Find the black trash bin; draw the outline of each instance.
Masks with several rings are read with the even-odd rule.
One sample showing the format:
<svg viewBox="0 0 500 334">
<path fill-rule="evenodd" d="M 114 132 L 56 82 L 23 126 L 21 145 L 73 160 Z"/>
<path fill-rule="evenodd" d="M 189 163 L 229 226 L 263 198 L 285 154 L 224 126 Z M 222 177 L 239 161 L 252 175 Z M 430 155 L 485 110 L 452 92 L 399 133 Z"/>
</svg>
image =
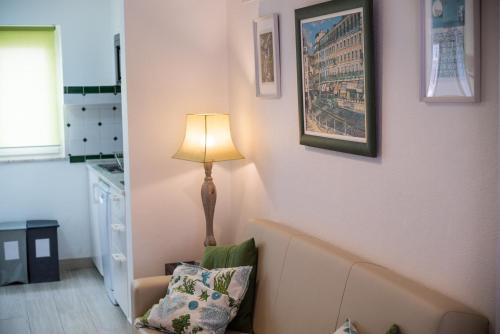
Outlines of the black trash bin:
<svg viewBox="0 0 500 334">
<path fill-rule="evenodd" d="M 60 281 L 57 230 L 60 224 L 55 220 L 29 220 L 27 223 L 27 246 L 29 283 Z"/>
</svg>

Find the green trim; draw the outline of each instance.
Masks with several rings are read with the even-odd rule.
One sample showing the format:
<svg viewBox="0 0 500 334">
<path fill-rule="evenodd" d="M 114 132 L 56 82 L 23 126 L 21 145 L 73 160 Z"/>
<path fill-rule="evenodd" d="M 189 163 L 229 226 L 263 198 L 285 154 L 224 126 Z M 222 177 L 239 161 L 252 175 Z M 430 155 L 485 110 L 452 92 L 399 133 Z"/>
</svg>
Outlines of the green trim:
<svg viewBox="0 0 500 334">
<path fill-rule="evenodd" d="M 107 159 L 111 159 L 115 157 L 113 154 L 103 154 L 101 155 L 90 155 L 84 156 L 86 155 L 78 156 L 69 156 L 70 163 L 82 163 L 87 161 L 88 160 L 94 160 Z"/>
<path fill-rule="evenodd" d="M 83 94 L 98 94 L 99 92 L 99 86 L 84 86 L 83 89 Z"/>
<path fill-rule="evenodd" d="M 68 157 L 70 158 L 70 163 L 80 163 L 85 162 L 85 156 L 72 156 Z"/>
<path fill-rule="evenodd" d="M 116 94 L 121 93 L 121 87 L 116 85 L 114 86 L 65 86 L 64 89 L 64 93 L 67 94 L 80 94 L 84 95 L 91 94 L 97 94 L 112 93 L 116 95 Z"/>
<path fill-rule="evenodd" d="M 66 91 L 67 89 L 67 94 L 83 94 L 83 87 L 79 86 L 80 87 L 72 86 L 65 87 L 65 89 Z"/>
<path fill-rule="evenodd" d="M 115 86 L 100 86 L 100 93 L 115 93 Z"/>
</svg>

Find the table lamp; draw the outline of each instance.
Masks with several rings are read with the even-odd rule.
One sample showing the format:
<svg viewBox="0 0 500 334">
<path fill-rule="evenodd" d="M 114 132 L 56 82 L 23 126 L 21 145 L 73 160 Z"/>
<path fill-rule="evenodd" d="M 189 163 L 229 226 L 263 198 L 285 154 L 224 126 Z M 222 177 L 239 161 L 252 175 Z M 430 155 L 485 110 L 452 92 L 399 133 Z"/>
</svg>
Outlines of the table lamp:
<svg viewBox="0 0 500 334">
<path fill-rule="evenodd" d="M 204 163 L 205 177 L 201 190 L 201 194 L 204 210 L 206 222 L 206 238 L 204 244 L 206 246 L 216 246 L 216 241 L 213 232 L 213 221 L 217 194 L 216 193 L 216 188 L 211 175 L 212 171 L 213 162 L 240 159 L 244 158 L 239 152 L 234 145 L 231 137 L 229 115 L 227 114 L 188 114 L 186 117 L 186 128 L 184 140 L 174 157 L 172 158 Z"/>
</svg>

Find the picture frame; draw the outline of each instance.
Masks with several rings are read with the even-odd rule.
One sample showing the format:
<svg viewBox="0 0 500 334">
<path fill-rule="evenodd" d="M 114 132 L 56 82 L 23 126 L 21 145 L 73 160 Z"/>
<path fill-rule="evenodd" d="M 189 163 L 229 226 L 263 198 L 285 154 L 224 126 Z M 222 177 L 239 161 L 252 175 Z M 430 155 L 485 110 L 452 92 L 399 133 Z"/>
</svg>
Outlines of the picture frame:
<svg viewBox="0 0 500 334">
<path fill-rule="evenodd" d="M 254 48 L 255 58 L 255 70 L 256 92 L 256 97 L 275 98 L 279 98 L 281 94 L 280 51 L 279 26 L 279 17 L 277 13 L 272 15 L 261 17 L 253 21 Z"/>
<path fill-rule="evenodd" d="M 372 20 L 372 0 L 334 0 L 295 10 L 298 103 L 300 132 L 300 144 L 347 153 L 371 157 L 377 157 L 377 138 L 374 69 L 374 54 Z"/>
<path fill-rule="evenodd" d="M 429 103 L 440 102 L 453 102 L 472 103 L 480 101 L 480 83 L 481 79 L 480 52 L 480 0 L 420 0 L 420 47 L 421 51 L 420 60 L 420 100 Z"/>
</svg>

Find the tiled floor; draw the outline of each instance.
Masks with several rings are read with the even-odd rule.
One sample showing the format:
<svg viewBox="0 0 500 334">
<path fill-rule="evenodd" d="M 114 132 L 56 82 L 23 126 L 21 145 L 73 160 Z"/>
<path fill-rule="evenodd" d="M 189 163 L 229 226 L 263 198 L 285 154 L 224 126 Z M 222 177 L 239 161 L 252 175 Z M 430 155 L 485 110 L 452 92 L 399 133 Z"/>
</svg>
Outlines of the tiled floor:
<svg viewBox="0 0 500 334">
<path fill-rule="evenodd" d="M 132 333 L 132 328 L 127 321 L 120 308 L 112 305 L 107 298 L 102 278 L 95 269 L 91 268 L 67 270 L 61 272 L 61 281 L 57 282 L 19 285 L 0 287 L 0 334 L 128 334 Z"/>
</svg>

